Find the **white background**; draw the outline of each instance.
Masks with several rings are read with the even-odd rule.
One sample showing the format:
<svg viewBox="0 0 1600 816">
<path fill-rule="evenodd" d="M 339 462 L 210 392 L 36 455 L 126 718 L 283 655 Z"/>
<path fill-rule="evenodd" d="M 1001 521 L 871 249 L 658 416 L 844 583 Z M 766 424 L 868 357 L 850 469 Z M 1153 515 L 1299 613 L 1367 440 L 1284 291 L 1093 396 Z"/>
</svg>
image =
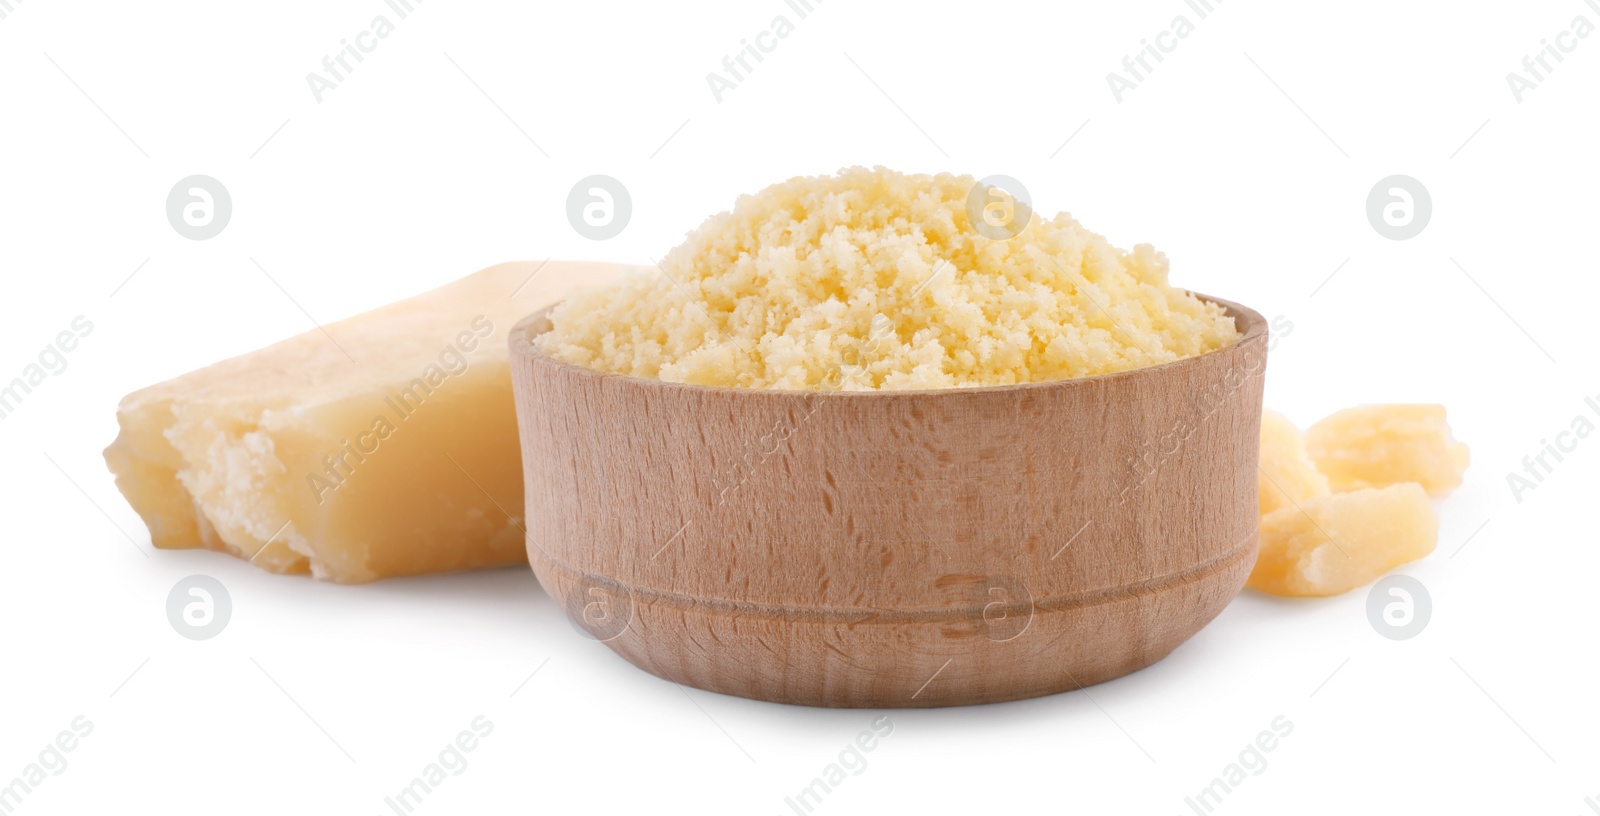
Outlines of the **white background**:
<svg viewBox="0 0 1600 816">
<path fill-rule="evenodd" d="M 417 813 L 579 812 L 776 814 L 879 713 L 783 707 L 674 687 L 576 635 L 524 568 L 345 587 L 266 574 L 210 551 L 155 551 L 100 460 L 123 393 L 507 260 L 555 257 L 647 262 L 737 196 L 781 179 L 859 164 L 1018 177 L 1045 213 L 1066 210 L 1122 247 L 1148 240 L 1173 258 L 1173 281 L 1292 321 L 1270 359 L 1267 404 L 1302 423 L 1362 402 L 1442 402 L 1474 458 L 1465 485 L 1444 503 L 1439 550 L 1405 569 L 1430 588 L 1435 614 L 1421 637 L 1398 643 L 1377 636 L 1365 615 L 1366 592 L 1294 603 L 1246 592 L 1196 638 L 1150 670 L 1082 692 L 984 708 L 887 712 L 896 728 L 816 813 L 1049 812 L 1175 814 L 1279 714 L 1295 728 L 1216 813 L 1587 813 L 1600 788 L 1595 525 L 1600 439 L 1585 440 L 1537 489 L 1515 498 L 1505 478 L 1600 396 L 1594 349 L 1596 183 L 1600 178 L 1600 33 L 1589 37 L 1518 103 L 1505 76 L 1580 15 L 1600 19 L 1582 0 L 1475 3 L 1224 3 L 1203 22 L 1182 2 L 901 3 L 828 0 L 803 22 L 779 0 L 713 3 L 515 3 L 427 0 L 319 104 L 304 77 L 387 8 L 380 0 L 298 0 L 270 3 L 13 0 L 0 34 L 0 381 L 16 376 L 78 314 L 95 325 L 69 362 L 0 423 L 5 530 L 0 550 L 0 785 L 11 780 L 78 714 L 95 723 L 64 769 L 27 796 L 17 813 L 390 813 L 384 804 L 480 714 L 495 729 Z M 234 619 L 218 639 L 197 643 L 176 636 L 164 615 L 168 589 L 193 572 L 218 577 L 233 595 Z M 168 226 L 163 203 L 176 180 L 199 172 L 220 178 L 234 197 L 233 221 L 217 239 L 189 242 Z M 592 172 L 622 179 L 635 202 L 631 225 L 607 243 L 580 238 L 565 219 L 567 189 Z M 1433 220 L 1418 238 L 1381 238 L 1364 215 L 1368 190 L 1395 172 L 1417 177 L 1432 192 Z M 1198 28 L 1119 104 L 1105 76 L 1181 13 Z M 797 28 L 719 104 L 705 76 L 781 13 Z"/>
</svg>

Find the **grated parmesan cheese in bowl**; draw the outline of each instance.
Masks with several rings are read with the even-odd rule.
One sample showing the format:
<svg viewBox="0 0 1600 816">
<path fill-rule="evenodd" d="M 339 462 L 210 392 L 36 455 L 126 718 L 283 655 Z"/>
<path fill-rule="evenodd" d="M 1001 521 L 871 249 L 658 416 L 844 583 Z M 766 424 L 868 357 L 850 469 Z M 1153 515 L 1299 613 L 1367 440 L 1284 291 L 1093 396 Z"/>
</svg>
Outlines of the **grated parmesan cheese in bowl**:
<svg viewBox="0 0 1600 816">
<path fill-rule="evenodd" d="M 971 176 L 902 174 L 881 168 L 850 168 L 832 176 L 794 178 L 739 199 L 732 211 L 713 216 L 663 259 L 660 271 L 573 294 L 551 312 L 551 330 L 537 338 L 538 351 L 559 360 L 605 372 L 698 385 L 791 390 L 916 390 L 1020 384 L 1127 371 L 1203 354 L 1233 344 L 1241 335 L 1223 308 L 1167 284 L 1168 261 L 1148 244 L 1121 251 L 1065 214 L 1043 221 L 1018 201 L 1011 216 L 1019 226 L 1009 239 L 985 237 L 968 204 L 978 181 Z"/>
</svg>

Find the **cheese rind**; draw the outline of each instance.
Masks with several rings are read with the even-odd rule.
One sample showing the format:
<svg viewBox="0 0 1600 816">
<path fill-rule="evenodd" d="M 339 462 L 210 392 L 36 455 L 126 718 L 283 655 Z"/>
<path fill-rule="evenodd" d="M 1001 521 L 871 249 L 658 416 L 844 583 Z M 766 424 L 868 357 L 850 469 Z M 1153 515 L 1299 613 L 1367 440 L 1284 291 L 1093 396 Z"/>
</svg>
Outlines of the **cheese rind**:
<svg viewBox="0 0 1600 816">
<path fill-rule="evenodd" d="M 1300 506 L 1277 510 L 1261 518 L 1259 555 L 1247 585 L 1260 591 L 1285 596 L 1333 596 L 1367 584 L 1394 567 L 1431 554 L 1437 543 L 1439 522 L 1425 491 L 1414 482 L 1377 489 L 1365 489 L 1306 499 Z"/>
<path fill-rule="evenodd" d="M 1452 439 L 1444 406 L 1425 404 L 1366 405 L 1339 411 L 1313 425 L 1306 433 L 1306 448 L 1317 469 L 1327 476 L 1332 490 L 1339 492 L 1411 482 L 1419 483 L 1431 496 L 1445 496 L 1459 486 L 1470 460 L 1469 447 Z"/>
<path fill-rule="evenodd" d="M 154 546 L 165 548 L 203 547 L 233 554 L 271 572 L 305 574 L 343 583 L 525 562 L 521 468 L 505 335 L 522 316 L 554 303 L 572 286 L 603 284 L 624 271 L 617 265 L 552 262 L 502 264 L 418 296 L 304 334 L 130 394 L 118 406 L 120 434 L 104 454 L 119 488 L 149 527 Z"/>
<path fill-rule="evenodd" d="M 1303 436 L 1297 427 L 1284 416 L 1268 409 L 1262 412 L 1258 480 L 1260 515 L 1264 516 L 1276 510 L 1295 506 L 1309 498 L 1329 495 L 1330 489 L 1327 478 L 1319 472 L 1308 457 Z"/>
</svg>

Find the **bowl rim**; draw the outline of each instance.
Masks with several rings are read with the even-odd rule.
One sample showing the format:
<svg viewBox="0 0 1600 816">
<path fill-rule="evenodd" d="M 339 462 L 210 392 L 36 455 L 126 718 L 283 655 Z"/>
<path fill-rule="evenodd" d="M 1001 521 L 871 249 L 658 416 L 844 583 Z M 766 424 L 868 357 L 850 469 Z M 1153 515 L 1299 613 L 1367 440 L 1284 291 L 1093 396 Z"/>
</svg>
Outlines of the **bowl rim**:
<svg viewBox="0 0 1600 816">
<path fill-rule="evenodd" d="M 898 397 L 971 397 L 981 395 L 1004 395 L 1061 387 L 1080 387 L 1138 377 L 1157 376 L 1229 352 L 1238 353 L 1253 341 L 1269 336 L 1268 321 L 1257 311 L 1238 303 L 1186 289 L 1182 291 L 1222 308 L 1234 321 L 1241 335 L 1234 343 L 1197 355 L 1155 365 L 1102 374 L 996 386 L 962 386 L 934 389 L 840 390 L 754 388 L 683 383 L 596 370 L 550 357 L 537 349 L 531 339 L 549 330 L 549 314 L 561 301 L 548 305 L 519 320 L 509 332 L 509 344 L 513 360 L 522 359 L 589 379 L 601 380 L 614 379 L 641 387 L 709 394 L 738 395 L 755 398 L 882 399 Z M 541 322 L 546 325 L 537 332 L 531 330 Z"/>
</svg>

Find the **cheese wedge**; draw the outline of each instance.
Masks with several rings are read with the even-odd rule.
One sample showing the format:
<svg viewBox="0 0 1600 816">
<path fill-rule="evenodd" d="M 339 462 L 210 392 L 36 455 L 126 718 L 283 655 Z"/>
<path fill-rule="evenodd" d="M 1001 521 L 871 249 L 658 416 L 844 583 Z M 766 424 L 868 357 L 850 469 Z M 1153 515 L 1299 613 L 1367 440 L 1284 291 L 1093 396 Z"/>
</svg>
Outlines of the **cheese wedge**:
<svg viewBox="0 0 1600 816">
<path fill-rule="evenodd" d="M 104 454 L 119 488 L 148 526 L 155 547 L 203 547 L 232 554 L 271 572 L 305 574 L 342 583 L 526 562 L 520 453 L 508 364 L 507 334 L 517 320 L 558 300 L 571 288 L 609 283 L 627 269 L 621 265 L 550 262 L 500 264 L 419 296 L 342 321 L 130 394 L 118 406 L 120 434 Z"/>
</svg>

